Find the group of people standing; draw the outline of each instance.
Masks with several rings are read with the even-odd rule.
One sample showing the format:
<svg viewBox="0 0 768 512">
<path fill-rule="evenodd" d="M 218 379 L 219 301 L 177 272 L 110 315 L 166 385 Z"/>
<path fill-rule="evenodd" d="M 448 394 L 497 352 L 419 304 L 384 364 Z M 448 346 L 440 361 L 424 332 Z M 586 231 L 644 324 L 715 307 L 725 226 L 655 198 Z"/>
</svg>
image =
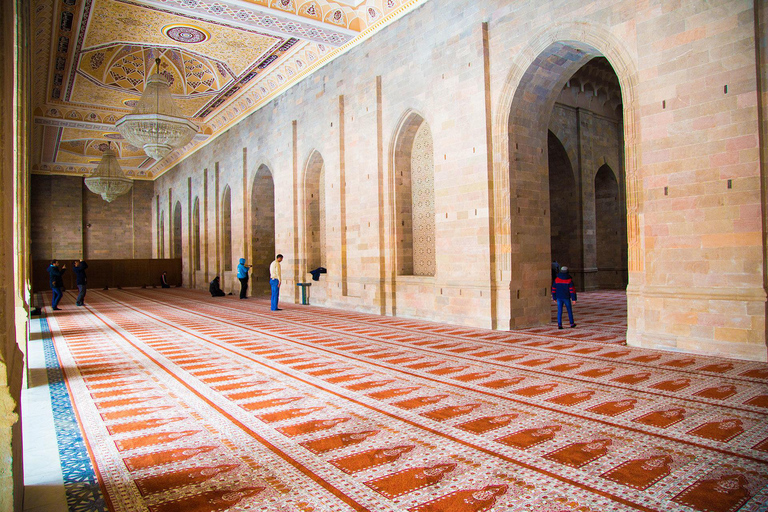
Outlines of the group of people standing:
<svg viewBox="0 0 768 512">
<path fill-rule="evenodd" d="M 572 307 L 572 301 L 578 301 L 572 277 L 568 272 L 568 266 L 561 266 L 554 260 L 552 266 L 552 300 L 557 302 L 557 318 L 558 328 L 562 329 L 562 315 L 563 305 L 566 309 L 571 328 L 577 327 L 574 321 Z M 50 286 L 53 293 L 52 310 L 59 311 L 58 305 L 63 295 L 64 290 L 63 275 L 66 271 L 66 264 L 60 265 L 58 260 L 52 260 L 47 270 L 50 277 Z M 280 287 L 282 282 L 281 263 L 283 259 L 283 254 L 277 254 L 275 260 L 270 264 L 271 310 L 276 311 L 282 310 L 278 307 Z M 73 263 L 73 270 L 75 274 L 78 291 L 76 306 L 83 306 L 87 288 L 87 277 L 85 271 L 88 267 L 86 261 L 77 259 Z M 237 277 L 240 282 L 240 299 L 247 299 L 249 272 L 252 266 L 245 264 L 245 258 L 240 258 L 237 268 Z M 213 297 L 224 296 L 225 292 L 221 289 L 219 276 L 216 276 L 209 285 L 209 291 Z M 163 288 L 170 287 L 167 283 L 165 271 L 162 280 Z"/>
<path fill-rule="evenodd" d="M 48 268 L 50 286 L 53 294 L 52 303 L 52 308 L 55 312 L 61 310 L 58 306 L 65 290 L 63 276 L 66 271 L 66 264 L 60 264 L 58 260 L 53 259 Z M 269 267 L 271 294 L 271 311 L 281 311 L 278 307 L 280 286 L 282 282 L 281 263 L 283 259 L 283 254 L 278 254 Z M 83 306 L 87 287 L 87 277 L 85 271 L 89 265 L 83 260 L 77 259 L 73 263 L 73 271 L 76 277 L 76 283 L 78 290 L 78 295 L 76 301 L 76 306 Z M 252 266 L 245 264 L 245 258 L 240 258 L 237 270 L 237 277 L 241 284 L 240 299 L 247 299 L 249 272 Z M 224 296 L 225 292 L 221 289 L 219 276 L 216 276 L 209 285 L 209 291 L 213 297 Z M 161 284 L 163 288 L 170 288 L 167 279 L 167 272 L 163 271 L 161 278 Z"/>
<path fill-rule="evenodd" d="M 50 286 L 53 292 L 52 305 L 52 309 L 56 311 L 61 309 L 57 307 L 65 291 L 63 279 L 63 275 L 66 271 L 66 264 L 60 264 L 58 260 L 52 260 L 47 270 L 49 274 Z M 84 306 L 84 299 L 86 294 L 87 284 L 87 277 L 85 271 L 89 266 L 84 260 L 74 260 L 73 265 L 73 271 L 75 274 L 78 291 L 78 295 L 76 301 L 76 306 Z"/>
<path fill-rule="evenodd" d="M 275 259 L 270 265 L 269 269 L 270 275 L 271 299 L 271 311 L 281 311 L 278 307 L 280 286 L 282 281 L 281 264 L 283 258 L 283 254 L 278 254 Z M 240 258 L 237 268 L 237 277 L 240 282 L 240 299 L 247 299 L 249 272 L 253 265 L 245 265 L 245 258 Z M 224 296 L 225 292 L 221 289 L 220 282 L 220 277 L 216 276 L 211 282 L 209 286 L 209 291 L 213 297 Z"/>
</svg>

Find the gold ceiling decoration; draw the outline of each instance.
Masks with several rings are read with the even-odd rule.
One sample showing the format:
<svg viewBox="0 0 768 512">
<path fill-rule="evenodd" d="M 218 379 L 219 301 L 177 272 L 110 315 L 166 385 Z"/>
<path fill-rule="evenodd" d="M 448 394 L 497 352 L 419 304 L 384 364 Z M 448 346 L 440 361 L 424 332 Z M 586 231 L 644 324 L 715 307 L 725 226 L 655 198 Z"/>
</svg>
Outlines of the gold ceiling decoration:
<svg viewBox="0 0 768 512">
<path fill-rule="evenodd" d="M 191 44 L 204 42 L 206 40 L 210 38 L 210 33 L 200 27 L 187 24 L 171 24 L 162 28 L 161 31 L 165 36 L 177 42 Z"/>
<path fill-rule="evenodd" d="M 154 179 L 190 153 L 322 66 L 387 24 L 410 11 L 425 0 L 32 0 L 34 73 L 34 146 L 32 173 L 90 175 L 94 150 L 111 141 L 123 162 L 126 176 L 136 179 Z M 161 162 L 142 154 L 141 145 L 116 135 L 116 123 L 137 106 L 157 57 L 161 60 L 159 73 L 170 86 L 170 95 L 182 114 L 201 128 L 184 150 L 173 150 Z"/>
<path fill-rule="evenodd" d="M 78 72 L 100 86 L 126 92 L 141 94 L 147 77 L 155 64 L 154 58 L 160 58 L 161 74 L 167 79 L 173 95 L 189 97 L 196 95 L 215 93 L 234 80 L 234 76 L 226 65 L 216 60 L 197 55 L 185 49 L 167 49 L 135 45 L 124 45 L 120 44 L 83 53 Z"/>
</svg>

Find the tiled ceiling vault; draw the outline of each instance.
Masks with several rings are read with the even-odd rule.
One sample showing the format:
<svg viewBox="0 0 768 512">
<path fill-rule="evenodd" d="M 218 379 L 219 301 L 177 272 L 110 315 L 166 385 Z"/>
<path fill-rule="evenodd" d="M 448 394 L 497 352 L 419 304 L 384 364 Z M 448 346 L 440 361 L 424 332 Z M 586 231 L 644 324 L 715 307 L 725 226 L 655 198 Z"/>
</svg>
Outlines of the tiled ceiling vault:
<svg viewBox="0 0 768 512">
<path fill-rule="evenodd" d="M 34 114 L 34 151 L 31 172 L 41 174 L 87 175 L 95 168 L 104 149 L 111 143 L 127 176 L 137 179 L 154 179 L 182 158 L 319 67 L 426 0 L 33 0 Z M 130 111 L 142 94 L 146 77 L 155 71 L 155 59 L 160 58 L 160 73 L 167 77 L 176 105 L 201 128 L 192 142 L 158 162 L 145 156 L 143 150 L 125 142 L 113 124 Z"/>
</svg>

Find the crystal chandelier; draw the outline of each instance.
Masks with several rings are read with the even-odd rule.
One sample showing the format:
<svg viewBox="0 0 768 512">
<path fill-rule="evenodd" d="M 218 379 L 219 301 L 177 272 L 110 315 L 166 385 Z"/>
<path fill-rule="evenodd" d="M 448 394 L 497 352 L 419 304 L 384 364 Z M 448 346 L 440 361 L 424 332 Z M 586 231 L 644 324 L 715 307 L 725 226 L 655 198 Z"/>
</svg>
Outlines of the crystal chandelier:
<svg viewBox="0 0 768 512">
<path fill-rule="evenodd" d="M 159 73 L 160 58 L 156 58 L 157 71 L 147 78 L 145 88 L 141 98 L 131 114 L 126 115 L 116 122 L 116 128 L 129 142 L 138 147 L 142 147 L 147 155 L 159 161 L 174 149 L 184 146 L 194 137 L 198 130 L 197 125 L 182 116 L 172 99 L 168 82 L 164 76 Z"/>
<path fill-rule="evenodd" d="M 125 176 L 110 145 L 104 152 L 102 158 L 97 167 L 91 176 L 85 179 L 85 184 L 89 190 L 101 196 L 105 201 L 110 202 L 119 196 L 129 191 L 132 186 L 132 180 Z"/>
</svg>

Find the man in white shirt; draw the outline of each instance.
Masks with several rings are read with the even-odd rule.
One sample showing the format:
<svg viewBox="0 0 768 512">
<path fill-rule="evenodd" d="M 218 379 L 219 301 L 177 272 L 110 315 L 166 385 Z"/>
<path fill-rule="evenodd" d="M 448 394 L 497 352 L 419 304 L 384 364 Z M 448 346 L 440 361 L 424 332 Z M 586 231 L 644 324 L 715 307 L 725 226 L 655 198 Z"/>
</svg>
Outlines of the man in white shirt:
<svg viewBox="0 0 768 512">
<path fill-rule="evenodd" d="M 280 311 L 281 309 L 277 307 L 279 298 L 279 291 L 282 279 L 281 276 L 281 267 L 280 263 L 283 259 L 283 254 L 278 254 L 275 259 L 270 265 L 270 275 L 271 297 L 271 311 Z"/>
</svg>

